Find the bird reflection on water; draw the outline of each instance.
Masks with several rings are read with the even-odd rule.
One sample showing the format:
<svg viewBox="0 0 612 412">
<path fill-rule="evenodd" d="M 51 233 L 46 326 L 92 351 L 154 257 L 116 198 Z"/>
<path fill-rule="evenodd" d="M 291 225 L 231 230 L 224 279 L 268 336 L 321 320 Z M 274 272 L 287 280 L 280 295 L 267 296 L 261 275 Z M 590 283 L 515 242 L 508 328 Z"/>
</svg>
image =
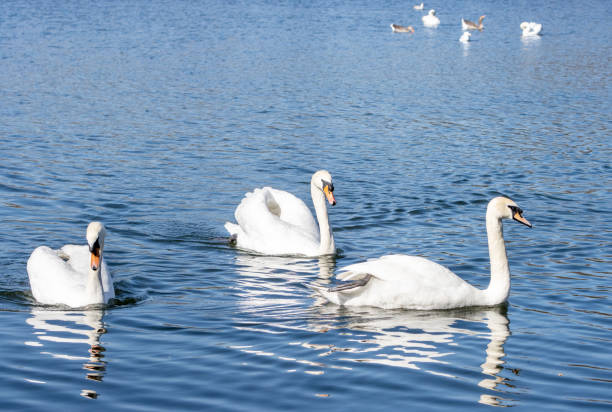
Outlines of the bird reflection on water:
<svg viewBox="0 0 612 412">
<path fill-rule="evenodd" d="M 319 278 L 329 278 L 333 273 L 336 263 L 336 258 L 332 255 L 316 258 L 263 256 L 240 253 L 236 255 L 236 267 L 239 277 L 236 282 L 236 289 L 240 299 L 240 305 L 249 312 L 273 308 L 282 311 L 293 308 L 298 304 L 309 299 L 308 293 L 304 293 L 304 284 L 311 282 L 317 273 Z"/>
<path fill-rule="evenodd" d="M 342 354 L 337 360 L 353 362 L 378 364 L 424 371 L 453 378 L 459 378 L 440 370 L 449 368 L 434 368 L 433 364 L 453 364 L 452 356 L 458 351 L 452 348 L 461 345 L 462 337 L 473 336 L 488 339 L 484 362 L 479 366 L 484 377 L 477 384 L 488 391 L 480 395 L 479 402 L 494 406 L 511 406 L 512 400 L 508 399 L 509 391 L 501 386 L 512 388 L 512 384 L 502 376 L 505 353 L 503 347 L 510 334 L 509 325 L 505 306 L 444 311 L 422 311 L 386 310 L 368 307 L 352 308 L 340 307 L 330 304 L 323 304 L 321 299 L 315 306 L 319 313 L 311 323 L 310 328 L 319 331 L 328 332 L 335 329 L 342 331 L 342 335 L 348 336 L 344 343 L 345 347 L 333 347 L 324 356 L 336 357 L 338 353 Z M 485 324 L 490 333 L 483 333 L 478 324 Z M 497 396 L 503 392 L 505 396 Z M 426 364 L 432 365 L 429 369 Z"/>
<path fill-rule="evenodd" d="M 83 367 L 86 371 L 86 379 L 90 381 L 101 382 L 104 377 L 107 362 L 103 360 L 105 349 L 100 343 L 101 335 L 107 332 L 102 319 L 104 312 L 100 309 L 94 309 L 83 311 L 61 311 L 36 308 L 31 311 L 32 316 L 25 321 L 34 328 L 34 334 L 38 340 L 24 342 L 29 346 L 46 348 L 39 353 L 56 359 L 70 361 L 84 361 Z M 83 355 L 71 355 L 76 347 L 71 344 L 88 344 L 88 355 L 83 351 Z M 88 398 L 95 399 L 99 396 L 95 390 L 83 389 L 80 394 Z M 60 350 L 67 353 L 54 352 Z"/>
</svg>

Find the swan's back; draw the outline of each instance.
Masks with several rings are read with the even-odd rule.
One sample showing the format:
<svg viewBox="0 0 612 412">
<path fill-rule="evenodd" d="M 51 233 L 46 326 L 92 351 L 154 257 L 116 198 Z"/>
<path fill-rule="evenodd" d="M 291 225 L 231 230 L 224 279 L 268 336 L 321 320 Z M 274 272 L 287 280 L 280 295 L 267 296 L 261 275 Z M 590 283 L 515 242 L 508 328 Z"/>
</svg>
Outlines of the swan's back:
<svg viewBox="0 0 612 412">
<path fill-rule="evenodd" d="M 277 254 L 294 254 L 296 250 L 301 250 L 304 255 L 317 255 L 320 241 L 318 227 L 310 211 L 303 201 L 289 192 L 265 187 L 246 194 L 235 211 L 235 216 L 238 226 L 227 222 L 226 227 L 231 234 L 236 236 L 238 246 L 245 249 L 256 250 L 262 253 Z"/>
<path fill-rule="evenodd" d="M 345 281 L 362 279 L 369 274 L 372 278 L 364 285 L 359 287 L 337 292 L 326 292 L 320 289 L 317 290 L 334 303 L 345 305 L 366 306 L 373 306 L 385 308 L 426 309 L 441 309 L 475 305 L 482 292 L 467 283 L 448 269 L 423 257 L 402 255 L 389 255 L 379 258 L 348 266 L 337 277 Z"/>
<path fill-rule="evenodd" d="M 85 290 L 89 274 L 89 264 L 90 254 L 87 246 L 81 245 L 66 245 L 57 251 L 45 246 L 40 246 L 34 250 L 27 262 L 27 271 L 33 296 L 39 302 L 45 304 L 65 304 L 72 307 L 86 306 L 89 302 L 85 301 Z M 114 287 L 105 260 L 102 259 L 101 276 L 105 302 L 114 297 Z"/>
<path fill-rule="evenodd" d="M 524 22 L 519 26 L 522 30 L 522 35 L 525 36 L 535 36 L 539 35 L 542 29 L 542 24 L 537 23 L 533 22 Z"/>
<path fill-rule="evenodd" d="M 425 26 L 432 27 L 438 26 L 440 22 L 439 17 L 435 16 L 435 12 L 434 10 L 430 10 L 428 14 L 422 17 L 422 21 Z"/>
<path fill-rule="evenodd" d="M 535 23 L 531 23 L 531 28 L 532 32 L 536 35 L 539 35 L 542 29 L 542 24 L 537 23 L 533 22 Z"/>
</svg>

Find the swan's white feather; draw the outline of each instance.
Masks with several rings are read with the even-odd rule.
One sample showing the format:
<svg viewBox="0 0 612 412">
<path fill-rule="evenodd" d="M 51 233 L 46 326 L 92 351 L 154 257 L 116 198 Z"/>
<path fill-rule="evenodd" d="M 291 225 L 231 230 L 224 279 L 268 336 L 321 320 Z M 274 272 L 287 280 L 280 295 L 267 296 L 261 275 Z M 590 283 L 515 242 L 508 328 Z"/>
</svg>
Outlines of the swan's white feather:
<svg viewBox="0 0 612 412">
<path fill-rule="evenodd" d="M 422 17 L 422 21 L 425 27 L 429 27 L 433 28 L 439 26 L 440 22 L 439 18 L 435 15 L 435 10 L 431 9 L 428 14 Z"/>
<path fill-rule="evenodd" d="M 542 28 L 542 24 L 537 23 L 533 22 L 524 22 L 519 26 L 522 30 L 522 36 L 526 37 L 537 36 L 541 33 Z"/>
<path fill-rule="evenodd" d="M 32 294 L 37 301 L 44 304 L 63 304 L 73 307 L 81 307 L 93 303 L 87 301 L 85 290 L 89 275 L 89 269 L 90 253 L 87 245 L 66 245 L 57 251 L 45 246 L 40 246 L 34 250 L 27 262 L 27 268 Z M 113 282 L 104 258 L 101 265 L 101 277 L 105 303 L 115 296 Z M 61 256 L 68 257 L 67 261 Z"/>
<path fill-rule="evenodd" d="M 481 291 L 470 285 L 445 267 L 422 257 L 403 255 L 388 255 L 352 265 L 343 268 L 337 278 L 347 282 L 363 278 L 368 274 L 372 276 L 366 285 L 344 291 L 330 292 L 325 289 L 318 288 L 317 291 L 336 304 L 351 306 L 374 306 L 384 308 L 424 309 L 442 309 L 470 305 Z"/>
<path fill-rule="evenodd" d="M 319 244 L 319 234 L 318 227 L 310 211 L 303 201 L 290 193 L 268 187 L 264 187 L 247 193 L 235 211 L 235 217 L 238 224 L 226 223 L 225 227 L 232 235 L 236 235 L 237 247 L 266 254 L 301 254 L 314 256 L 318 254 Z"/>
</svg>

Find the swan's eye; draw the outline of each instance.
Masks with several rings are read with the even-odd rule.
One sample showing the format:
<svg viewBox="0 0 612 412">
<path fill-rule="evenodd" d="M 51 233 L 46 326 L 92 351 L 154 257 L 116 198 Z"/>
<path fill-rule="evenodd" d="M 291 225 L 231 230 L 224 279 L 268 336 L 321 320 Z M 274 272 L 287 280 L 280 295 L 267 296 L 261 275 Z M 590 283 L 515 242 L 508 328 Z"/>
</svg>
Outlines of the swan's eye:
<svg viewBox="0 0 612 412">
<path fill-rule="evenodd" d="M 327 185 L 329 191 L 332 192 L 334 191 L 334 187 L 333 184 L 322 179 L 321 182 L 322 182 L 322 186 L 324 189 Z"/>
<path fill-rule="evenodd" d="M 507 206 L 510 208 L 513 214 L 517 214 L 522 217 L 523 211 L 520 207 L 512 205 Z"/>
</svg>

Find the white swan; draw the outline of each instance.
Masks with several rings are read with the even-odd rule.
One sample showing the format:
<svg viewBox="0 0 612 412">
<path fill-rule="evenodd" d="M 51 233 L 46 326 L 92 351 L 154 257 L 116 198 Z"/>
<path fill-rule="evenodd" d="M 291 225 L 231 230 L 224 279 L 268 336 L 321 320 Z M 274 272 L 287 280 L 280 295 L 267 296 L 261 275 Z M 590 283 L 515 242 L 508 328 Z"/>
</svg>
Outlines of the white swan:
<svg viewBox="0 0 612 412">
<path fill-rule="evenodd" d="M 472 30 L 477 30 L 482 31 L 484 27 L 482 21 L 487 16 L 483 15 L 479 17 L 479 19 L 477 24 L 469 20 L 461 19 L 462 25 L 462 29 L 463 31 Z"/>
<path fill-rule="evenodd" d="M 268 255 L 291 255 L 316 256 L 334 254 L 336 250 L 333 236 L 329 223 L 325 197 L 332 206 L 336 204 L 333 193 L 334 189 L 330 173 L 324 169 L 313 173 L 310 185 L 311 193 L 318 222 L 318 228 L 310 211 L 303 201 L 290 193 L 266 187 L 247 193 L 235 211 L 235 217 L 238 224 L 226 222 L 225 227 L 231 235 L 231 242 L 240 248 Z"/>
<path fill-rule="evenodd" d="M 44 304 L 62 304 L 72 307 L 80 307 L 95 304 L 103 304 L 115 296 L 112 278 L 109 273 L 108 268 L 102 257 L 103 253 L 105 234 L 105 228 L 101 222 L 91 222 L 88 226 L 86 234 L 88 245 L 66 245 L 57 251 L 45 246 L 40 246 L 33 251 L 27 262 L 27 268 L 32 294 L 37 301 Z"/>
<path fill-rule="evenodd" d="M 424 4 L 422 1 L 420 4 L 416 5 L 413 6 L 414 10 L 423 10 L 424 6 Z"/>
<path fill-rule="evenodd" d="M 470 40 L 471 33 L 466 31 L 465 31 L 460 38 L 459 41 L 463 43 L 468 43 Z"/>
<path fill-rule="evenodd" d="M 532 226 L 522 215 L 522 210 L 510 199 L 498 196 L 489 202 L 486 215 L 486 222 L 491 268 L 491 278 L 488 288 L 484 290 L 477 289 L 463 280 L 448 269 L 422 257 L 402 255 L 390 255 L 349 266 L 341 270 L 338 279 L 353 281 L 330 289 L 319 286 L 310 286 L 328 300 L 336 304 L 350 306 L 373 306 L 387 309 L 398 308 L 427 310 L 456 308 L 471 306 L 493 306 L 504 302 L 508 297 L 510 286 L 510 275 L 502 231 L 502 218 L 511 218 L 530 227 Z"/>
<path fill-rule="evenodd" d="M 542 24 L 540 24 L 533 22 L 523 22 L 519 25 L 522 31 L 522 36 L 527 37 L 534 36 L 538 36 L 540 33 L 542 29 Z"/>
<path fill-rule="evenodd" d="M 435 11 L 436 10 L 433 9 L 429 10 L 428 15 L 423 16 L 422 19 L 423 23 L 425 27 L 437 27 L 440 23 L 440 22 L 439 18 L 435 16 Z"/>
</svg>

